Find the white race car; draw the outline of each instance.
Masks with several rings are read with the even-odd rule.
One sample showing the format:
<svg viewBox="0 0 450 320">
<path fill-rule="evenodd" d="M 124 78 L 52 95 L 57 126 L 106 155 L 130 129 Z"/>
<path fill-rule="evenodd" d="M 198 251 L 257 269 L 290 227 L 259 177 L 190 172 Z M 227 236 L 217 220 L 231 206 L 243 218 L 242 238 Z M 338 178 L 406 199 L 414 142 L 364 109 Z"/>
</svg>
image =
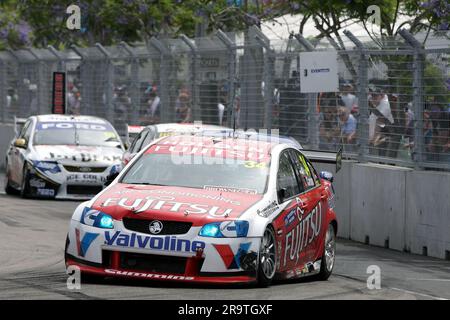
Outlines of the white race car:
<svg viewBox="0 0 450 320">
<path fill-rule="evenodd" d="M 256 281 L 266 287 L 274 278 L 285 279 L 314 275 L 323 280 L 329 277 L 334 267 L 337 224 L 333 203 L 332 175 L 324 171 L 319 175 L 300 150 L 292 145 L 237 138 L 223 138 L 185 135 L 164 137 L 153 142 L 137 154 L 112 183 L 95 198 L 78 206 L 72 217 L 66 242 L 65 259 L 67 267 L 79 267 L 82 276 L 96 276 L 206 283 L 247 283 Z"/>
<path fill-rule="evenodd" d="M 23 197 L 31 196 L 36 197 L 74 199 L 88 199 L 102 190 L 107 176 L 120 170 L 121 159 L 124 151 L 124 147 L 116 131 L 108 121 L 100 118 L 88 116 L 40 115 L 28 118 L 20 131 L 12 142 L 6 156 L 6 174 L 5 191 L 9 194 L 20 192 Z"/>
</svg>

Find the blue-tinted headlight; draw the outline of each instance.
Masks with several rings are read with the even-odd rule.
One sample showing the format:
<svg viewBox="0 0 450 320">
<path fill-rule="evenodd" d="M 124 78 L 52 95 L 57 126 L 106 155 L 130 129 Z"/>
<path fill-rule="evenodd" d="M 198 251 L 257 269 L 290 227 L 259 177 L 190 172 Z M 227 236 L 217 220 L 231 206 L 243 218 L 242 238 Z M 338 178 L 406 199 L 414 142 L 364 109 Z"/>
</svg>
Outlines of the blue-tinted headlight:
<svg viewBox="0 0 450 320">
<path fill-rule="evenodd" d="M 100 226 L 101 228 L 112 229 L 113 227 L 114 226 L 112 217 L 108 215 L 104 214 L 100 221 Z"/>
<path fill-rule="evenodd" d="M 107 229 L 111 229 L 114 228 L 114 223 L 113 218 L 109 215 L 100 211 L 89 208 L 86 207 L 83 211 L 81 217 L 80 222 L 83 224 L 90 226 Z"/>
<path fill-rule="evenodd" d="M 222 233 L 220 231 L 220 223 L 211 223 L 203 226 L 199 233 L 200 236 L 209 237 L 214 237 L 218 238 L 223 237 Z"/>
<path fill-rule="evenodd" d="M 33 161 L 33 167 L 39 170 L 44 173 L 49 172 L 54 174 L 57 173 L 61 172 L 61 170 L 58 164 L 59 163 L 48 161 Z"/>
<path fill-rule="evenodd" d="M 241 237 L 246 237 L 248 233 L 249 227 L 249 221 L 238 220 L 236 221 L 232 221 L 216 222 L 207 224 L 203 226 L 199 233 L 200 236 L 209 237 L 221 238 L 225 238 L 230 237 L 230 238 Z"/>
</svg>

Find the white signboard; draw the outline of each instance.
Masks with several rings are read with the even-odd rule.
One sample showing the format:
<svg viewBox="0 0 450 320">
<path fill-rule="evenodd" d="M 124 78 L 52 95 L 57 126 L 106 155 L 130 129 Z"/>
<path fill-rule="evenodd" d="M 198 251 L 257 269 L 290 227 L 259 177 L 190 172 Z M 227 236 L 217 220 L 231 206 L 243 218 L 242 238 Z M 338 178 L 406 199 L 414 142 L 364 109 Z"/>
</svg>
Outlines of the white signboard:
<svg viewBox="0 0 450 320">
<path fill-rule="evenodd" d="M 301 93 L 333 92 L 337 92 L 339 83 L 338 76 L 337 52 L 300 52 L 300 87 Z"/>
</svg>

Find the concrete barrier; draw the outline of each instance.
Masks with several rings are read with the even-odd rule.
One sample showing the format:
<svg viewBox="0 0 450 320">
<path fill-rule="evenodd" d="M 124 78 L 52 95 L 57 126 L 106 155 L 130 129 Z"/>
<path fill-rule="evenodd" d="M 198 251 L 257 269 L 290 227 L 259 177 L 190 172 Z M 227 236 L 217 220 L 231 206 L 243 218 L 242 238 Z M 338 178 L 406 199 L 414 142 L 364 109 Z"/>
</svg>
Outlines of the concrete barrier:
<svg viewBox="0 0 450 320">
<path fill-rule="evenodd" d="M 351 196 L 351 206 L 350 210 L 351 222 L 351 229 L 350 233 L 351 239 L 357 241 L 398 250 L 403 250 L 405 246 L 405 233 L 404 229 L 405 219 L 405 205 L 406 175 L 411 169 L 383 165 L 371 164 L 353 164 L 351 172 L 351 184 L 348 192 Z"/>
<path fill-rule="evenodd" d="M 339 225 L 338 236 L 344 238 L 382 247 L 450 260 L 450 172 L 421 171 L 408 168 L 368 163 L 363 164 L 352 161 L 343 161 L 342 169 L 336 175 L 334 164 L 313 163 L 318 171 L 326 170 L 332 172 L 335 176 L 336 203 L 335 207 Z"/>
<path fill-rule="evenodd" d="M 0 170 L 4 171 L 5 167 L 5 161 L 7 149 L 8 149 L 11 141 L 14 137 L 14 126 L 11 124 L 0 124 Z"/>
<path fill-rule="evenodd" d="M 450 172 L 410 171 L 406 178 L 406 216 L 405 221 L 406 243 L 406 249 L 412 253 L 423 254 L 439 258 L 450 260 Z"/>
</svg>

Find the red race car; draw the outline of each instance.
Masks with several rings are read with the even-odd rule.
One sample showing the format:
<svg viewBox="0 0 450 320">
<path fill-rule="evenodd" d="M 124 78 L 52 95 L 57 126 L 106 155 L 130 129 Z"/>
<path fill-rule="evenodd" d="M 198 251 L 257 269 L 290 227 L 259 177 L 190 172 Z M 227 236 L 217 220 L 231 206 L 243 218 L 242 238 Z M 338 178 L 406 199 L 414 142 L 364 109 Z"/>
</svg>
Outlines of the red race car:
<svg viewBox="0 0 450 320">
<path fill-rule="evenodd" d="M 173 281 L 218 283 L 257 282 L 262 286 L 267 286 L 275 279 L 287 279 L 313 275 L 319 279 L 326 280 L 332 272 L 335 260 L 337 221 L 333 206 L 332 174 L 325 172 L 319 174 L 298 148 L 272 140 L 262 141 L 239 138 L 227 138 L 192 136 L 172 136 L 158 139 L 142 150 L 117 177 L 110 177 L 110 185 L 93 199 L 80 205 L 73 214 L 66 243 L 66 266 L 77 265 L 84 275 L 136 278 Z"/>
</svg>

